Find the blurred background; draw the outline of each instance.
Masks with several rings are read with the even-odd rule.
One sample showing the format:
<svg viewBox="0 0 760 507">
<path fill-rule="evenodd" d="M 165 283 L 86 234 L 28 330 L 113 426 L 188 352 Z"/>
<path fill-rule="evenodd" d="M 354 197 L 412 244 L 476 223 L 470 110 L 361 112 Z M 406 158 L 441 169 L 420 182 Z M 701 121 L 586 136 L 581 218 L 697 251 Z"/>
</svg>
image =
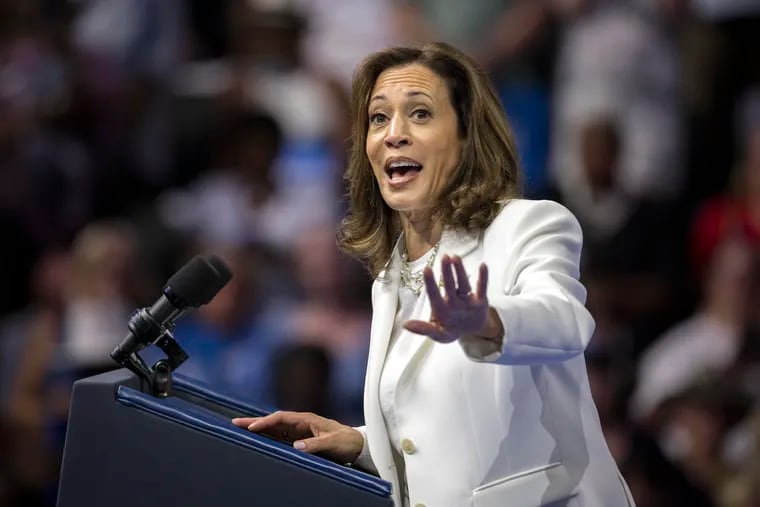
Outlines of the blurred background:
<svg viewBox="0 0 760 507">
<path fill-rule="evenodd" d="M 369 275 L 335 248 L 335 228 L 346 208 L 341 179 L 350 127 L 347 108 L 352 70 L 367 53 L 394 44 L 444 40 L 470 53 L 493 78 L 517 137 L 529 197 L 560 200 L 578 216 L 585 234 L 582 274 L 597 327 L 586 361 L 608 443 L 640 507 L 681 505 L 747 507 L 760 503 L 760 0 L 0 0 L 0 257 L 0 506 L 53 506 L 72 381 L 116 367 L 107 354 L 124 335 L 129 313 L 156 300 L 166 279 L 195 253 L 217 253 L 230 264 L 236 276 L 213 302 L 180 322 L 175 335 L 192 357 L 179 371 L 268 406 L 315 411 L 353 425 L 362 421 L 361 399 L 369 335 Z"/>
</svg>

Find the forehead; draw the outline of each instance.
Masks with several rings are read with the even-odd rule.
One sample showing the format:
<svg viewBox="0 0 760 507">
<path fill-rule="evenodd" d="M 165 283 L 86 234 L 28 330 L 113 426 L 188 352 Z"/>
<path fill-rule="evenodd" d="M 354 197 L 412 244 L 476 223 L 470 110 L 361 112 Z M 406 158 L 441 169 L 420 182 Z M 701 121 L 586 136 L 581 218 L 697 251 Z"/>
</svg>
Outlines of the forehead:
<svg viewBox="0 0 760 507">
<path fill-rule="evenodd" d="M 405 94 L 416 92 L 423 92 L 435 99 L 444 99 L 448 97 L 448 90 L 442 78 L 432 70 L 420 64 L 412 64 L 403 66 L 389 68 L 382 72 L 376 80 L 370 98 L 371 100 L 381 96 L 387 99 L 389 93 L 398 92 Z"/>
</svg>

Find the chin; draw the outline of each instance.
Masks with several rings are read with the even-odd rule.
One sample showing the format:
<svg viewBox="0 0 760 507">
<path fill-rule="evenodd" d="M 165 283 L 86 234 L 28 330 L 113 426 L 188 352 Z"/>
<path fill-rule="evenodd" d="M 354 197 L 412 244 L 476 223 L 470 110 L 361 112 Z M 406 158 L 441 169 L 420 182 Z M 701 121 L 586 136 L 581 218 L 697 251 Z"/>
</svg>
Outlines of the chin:
<svg viewBox="0 0 760 507">
<path fill-rule="evenodd" d="M 396 191 L 389 195 L 386 193 L 382 195 L 384 202 L 392 209 L 398 212 L 411 211 L 419 208 L 419 204 L 417 203 L 417 199 L 410 198 L 410 196 L 399 195 Z"/>
<path fill-rule="evenodd" d="M 385 203 L 392 209 L 397 212 L 411 212 L 420 211 L 430 207 L 432 196 L 428 189 L 428 182 L 417 179 L 410 184 L 400 188 L 394 188 L 386 183 L 380 187 L 380 193 Z"/>
<path fill-rule="evenodd" d="M 425 205 L 418 200 L 403 199 L 395 198 L 391 198 L 389 199 L 385 199 L 386 204 L 393 210 L 400 213 L 409 213 L 423 210 L 427 208 Z"/>
<path fill-rule="evenodd" d="M 411 210 L 415 208 L 409 206 L 404 203 L 399 203 L 394 200 L 387 200 L 385 201 L 389 208 L 390 208 L 394 211 L 399 212 L 403 212 Z"/>
</svg>

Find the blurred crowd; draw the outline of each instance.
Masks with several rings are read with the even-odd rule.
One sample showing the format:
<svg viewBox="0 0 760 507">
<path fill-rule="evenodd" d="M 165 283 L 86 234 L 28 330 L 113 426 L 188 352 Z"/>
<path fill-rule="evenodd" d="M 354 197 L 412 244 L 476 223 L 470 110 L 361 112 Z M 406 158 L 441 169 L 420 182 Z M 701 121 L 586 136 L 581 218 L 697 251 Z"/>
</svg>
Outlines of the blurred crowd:
<svg viewBox="0 0 760 507">
<path fill-rule="evenodd" d="M 174 334 L 191 357 L 178 371 L 264 406 L 313 411 L 354 424 L 362 420 L 361 399 L 369 337 L 369 274 L 337 250 L 334 231 L 346 208 L 342 178 L 350 126 L 347 108 L 352 70 L 366 54 L 390 45 L 442 40 L 469 52 L 493 78 L 516 135 L 525 175 L 526 196 L 561 201 L 577 216 L 585 233 L 582 274 L 597 327 L 587 357 L 590 380 L 607 440 L 640 507 L 683 505 L 741 507 L 760 506 L 760 36 L 760 0 L 0 0 L 0 221 L 4 239 L 0 269 L 0 506 L 54 506 L 72 381 L 115 368 L 108 353 L 124 335 L 131 311 L 154 302 L 168 277 L 195 253 L 218 253 L 236 275 L 211 303 L 180 321 Z"/>
</svg>

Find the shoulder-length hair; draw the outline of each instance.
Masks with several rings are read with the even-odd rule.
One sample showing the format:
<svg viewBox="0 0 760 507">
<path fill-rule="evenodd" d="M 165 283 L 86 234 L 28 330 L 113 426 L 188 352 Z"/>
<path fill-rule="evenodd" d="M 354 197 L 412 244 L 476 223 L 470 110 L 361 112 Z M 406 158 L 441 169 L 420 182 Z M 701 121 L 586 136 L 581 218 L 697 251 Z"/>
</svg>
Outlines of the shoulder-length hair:
<svg viewBox="0 0 760 507">
<path fill-rule="evenodd" d="M 353 124 L 349 159 L 344 178 L 348 187 L 349 211 L 339 227 L 338 244 L 342 250 L 364 262 L 373 277 L 377 276 L 389 259 L 396 239 L 401 229 L 397 213 L 388 206 L 383 199 L 366 153 L 369 99 L 378 77 L 386 69 L 414 64 L 423 65 L 440 76 L 447 85 L 450 99 L 457 115 L 459 135 L 465 140 L 459 166 L 434 207 L 436 215 L 446 226 L 471 231 L 485 228 L 492 222 L 506 201 L 521 194 L 521 180 L 515 143 L 502 106 L 489 79 L 467 55 L 444 43 L 431 43 L 418 48 L 394 47 L 370 55 L 358 67 L 353 78 L 351 106 Z"/>
</svg>

